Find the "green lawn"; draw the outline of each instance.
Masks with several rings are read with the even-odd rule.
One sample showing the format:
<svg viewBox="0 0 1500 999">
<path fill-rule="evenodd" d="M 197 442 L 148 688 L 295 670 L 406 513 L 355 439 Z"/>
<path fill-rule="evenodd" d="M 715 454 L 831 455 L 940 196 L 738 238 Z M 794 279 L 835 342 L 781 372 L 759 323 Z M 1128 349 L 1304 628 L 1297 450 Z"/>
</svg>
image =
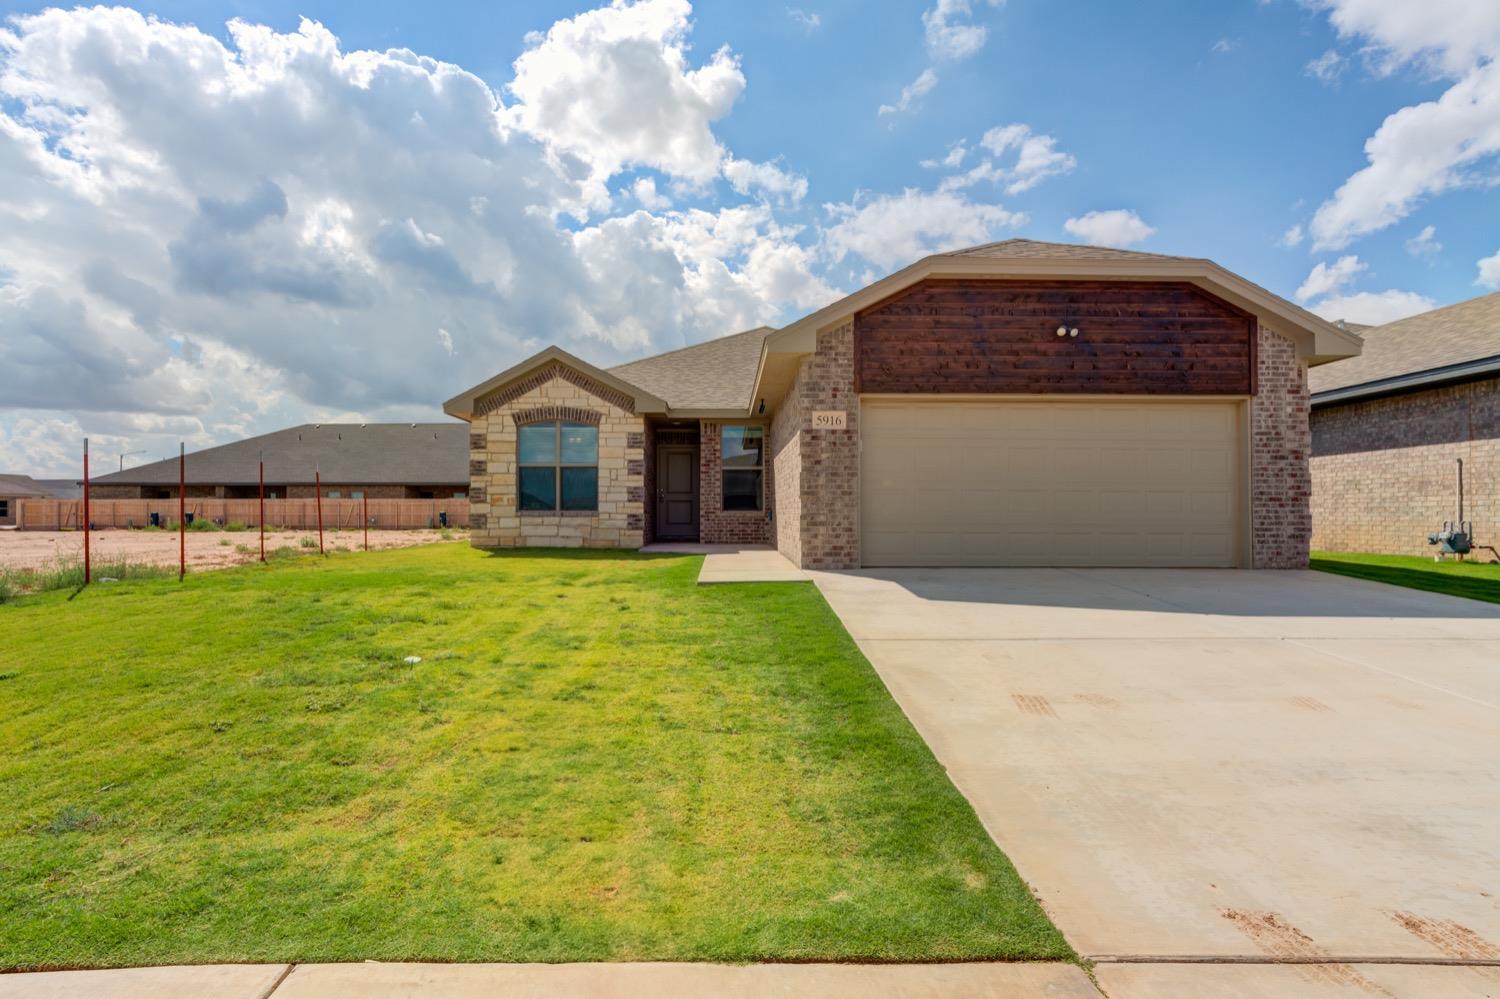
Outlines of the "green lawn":
<svg viewBox="0 0 1500 999">
<path fill-rule="evenodd" d="M 815 589 L 806 583 L 696 587 L 699 558 L 546 552 L 487 555 L 456 544 L 285 563 L 23 597 L 0 611 L 0 968 L 246 961 L 453 960 L 464 961 L 1067 958 L 1072 955 Z"/>
<path fill-rule="evenodd" d="M 1430 557 L 1337 553 L 1313 553 L 1311 560 L 1312 568 L 1327 572 L 1484 601 L 1500 603 L 1500 564 L 1470 561 L 1460 562 L 1449 560 L 1434 562 Z"/>
</svg>

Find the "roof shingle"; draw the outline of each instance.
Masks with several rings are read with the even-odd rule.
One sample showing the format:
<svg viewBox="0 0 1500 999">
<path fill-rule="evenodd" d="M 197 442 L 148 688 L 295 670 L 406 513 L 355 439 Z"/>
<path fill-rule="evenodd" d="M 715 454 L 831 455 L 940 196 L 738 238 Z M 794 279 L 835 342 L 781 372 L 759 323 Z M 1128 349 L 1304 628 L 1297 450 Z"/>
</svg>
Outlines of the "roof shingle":
<svg viewBox="0 0 1500 999">
<path fill-rule="evenodd" d="M 769 327 L 759 327 L 610 368 L 610 373 L 665 400 L 673 410 L 745 410 L 749 407 L 765 340 L 774 330 Z"/>
<path fill-rule="evenodd" d="M 463 422 L 406 424 L 306 424 L 190 453 L 186 462 L 186 479 L 189 484 L 255 484 L 258 479 L 258 462 L 264 453 L 266 482 L 281 484 L 311 484 L 317 470 L 325 484 L 361 484 L 466 485 L 469 481 L 469 426 Z M 178 463 L 175 457 L 100 476 L 92 481 L 102 485 L 170 485 L 178 482 Z"/>
<path fill-rule="evenodd" d="M 1364 329 L 1359 334 L 1364 342 L 1362 354 L 1312 369 L 1308 375 L 1312 394 L 1336 390 L 1463 363 L 1500 356 L 1500 293 L 1494 293 L 1426 312 L 1399 321 Z"/>
</svg>

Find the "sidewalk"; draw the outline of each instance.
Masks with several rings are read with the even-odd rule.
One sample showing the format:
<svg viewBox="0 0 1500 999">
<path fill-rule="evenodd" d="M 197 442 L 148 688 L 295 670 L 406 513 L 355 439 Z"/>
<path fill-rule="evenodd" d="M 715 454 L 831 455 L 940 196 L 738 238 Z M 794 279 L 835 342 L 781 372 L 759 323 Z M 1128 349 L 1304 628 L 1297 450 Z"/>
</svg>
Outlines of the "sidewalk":
<svg viewBox="0 0 1500 999">
<path fill-rule="evenodd" d="M 391 964 L 369 963 L 322 965 L 220 965 L 0 975 L 0 999 L 308 999 L 477 999 L 503 996 L 507 999 L 703 995 L 740 997 L 785 996 L 845 997 L 852 999 L 884 995 L 908 997 L 1053 997 L 1057 999 L 1098 999 L 1099 994 L 1079 967 L 1054 963 L 895 965 L 797 964 L 724 965 L 680 963 L 578 964 Z"/>
</svg>

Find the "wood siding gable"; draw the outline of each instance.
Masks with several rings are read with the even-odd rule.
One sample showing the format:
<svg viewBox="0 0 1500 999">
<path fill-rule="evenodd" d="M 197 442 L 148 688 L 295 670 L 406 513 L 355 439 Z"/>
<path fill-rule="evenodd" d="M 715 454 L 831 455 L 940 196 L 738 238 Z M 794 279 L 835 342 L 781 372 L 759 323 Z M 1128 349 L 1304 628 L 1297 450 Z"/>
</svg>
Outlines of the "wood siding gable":
<svg viewBox="0 0 1500 999">
<path fill-rule="evenodd" d="M 1186 282 L 929 279 L 857 314 L 854 320 L 857 390 L 863 393 L 1003 394 L 1064 393 L 1097 394 L 1254 395 L 1256 318 Z M 1058 327 L 1078 330 L 1078 336 L 1057 336 Z"/>
</svg>

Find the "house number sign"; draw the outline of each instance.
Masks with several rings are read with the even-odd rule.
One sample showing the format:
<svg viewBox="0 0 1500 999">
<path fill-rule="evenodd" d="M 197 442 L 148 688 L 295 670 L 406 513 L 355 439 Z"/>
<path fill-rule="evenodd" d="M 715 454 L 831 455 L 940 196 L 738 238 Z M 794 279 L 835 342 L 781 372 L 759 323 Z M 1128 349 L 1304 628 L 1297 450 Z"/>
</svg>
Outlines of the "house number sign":
<svg viewBox="0 0 1500 999">
<path fill-rule="evenodd" d="M 812 428 L 817 429 L 847 429 L 847 416 L 845 411 L 815 411 L 812 415 Z"/>
</svg>

